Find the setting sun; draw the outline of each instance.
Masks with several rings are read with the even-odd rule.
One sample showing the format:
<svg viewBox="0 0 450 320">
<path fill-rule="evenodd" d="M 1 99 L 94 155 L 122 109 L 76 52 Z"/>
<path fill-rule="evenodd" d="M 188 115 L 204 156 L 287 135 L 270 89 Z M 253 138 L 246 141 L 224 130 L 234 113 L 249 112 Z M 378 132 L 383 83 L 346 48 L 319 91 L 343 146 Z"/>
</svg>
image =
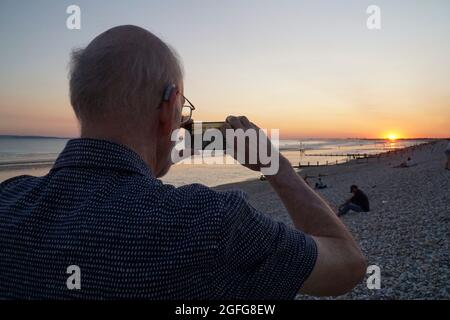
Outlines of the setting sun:
<svg viewBox="0 0 450 320">
<path fill-rule="evenodd" d="M 397 140 L 398 138 L 396 134 L 392 133 L 391 133 L 387 135 L 387 139 L 388 139 L 392 141 Z"/>
</svg>

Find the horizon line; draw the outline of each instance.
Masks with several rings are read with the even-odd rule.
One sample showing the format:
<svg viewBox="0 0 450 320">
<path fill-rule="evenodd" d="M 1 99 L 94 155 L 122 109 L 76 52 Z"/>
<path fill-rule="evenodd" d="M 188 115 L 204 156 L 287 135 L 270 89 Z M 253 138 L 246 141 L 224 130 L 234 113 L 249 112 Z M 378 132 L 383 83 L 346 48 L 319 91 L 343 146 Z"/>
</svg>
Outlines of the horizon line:
<svg viewBox="0 0 450 320">
<path fill-rule="evenodd" d="M 391 139 L 381 137 L 375 138 L 351 137 L 340 138 L 334 137 L 304 137 L 302 138 L 299 137 L 295 138 L 284 138 L 279 140 L 322 140 L 326 139 L 339 140 L 352 140 L 350 139 L 357 140 L 389 140 Z M 10 138 L 34 138 L 39 139 L 37 138 L 46 139 L 75 139 L 80 137 L 57 136 L 35 135 L 28 135 L 6 134 L 0 134 L 1 138 L 9 137 Z M 450 140 L 450 137 L 445 138 L 443 137 L 410 137 L 406 138 L 398 138 L 394 140 Z"/>
</svg>

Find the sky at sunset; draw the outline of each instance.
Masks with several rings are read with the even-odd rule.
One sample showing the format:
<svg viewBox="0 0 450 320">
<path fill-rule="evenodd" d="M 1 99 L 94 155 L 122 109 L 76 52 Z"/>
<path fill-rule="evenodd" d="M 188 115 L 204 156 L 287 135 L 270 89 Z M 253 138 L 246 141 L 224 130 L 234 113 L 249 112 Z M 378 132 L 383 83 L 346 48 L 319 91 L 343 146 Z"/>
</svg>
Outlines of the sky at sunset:
<svg viewBox="0 0 450 320">
<path fill-rule="evenodd" d="M 174 47 L 181 56 L 185 71 L 185 94 L 197 108 L 194 115 L 195 120 L 222 121 L 228 114 L 245 115 L 263 128 L 280 128 L 281 138 L 324 137 L 346 138 L 351 137 L 374 138 L 394 134 L 398 137 L 450 137 L 450 1 L 396 0 L 348 0 L 336 1 L 314 0 L 222 0 L 76 1 L 2 1 L 0 5 L 0 32 L 1 48 L 0 71 L 0 134 L 60 136 L 75 137 L 79 131 L 68 98 L 68 65 L 70 52 L 73 48 L 86 46 L 95 36 L 113 26 L 124 24 L 134 24 L 150 30 Z M 66 25 L 66 7 L 76 3 L 81 9 L 81 30 L 67 30 Z M 381 30 L 370 30 L 366 28 L 367 8 L 371 3 L 381 7 Z"/>
</svg>

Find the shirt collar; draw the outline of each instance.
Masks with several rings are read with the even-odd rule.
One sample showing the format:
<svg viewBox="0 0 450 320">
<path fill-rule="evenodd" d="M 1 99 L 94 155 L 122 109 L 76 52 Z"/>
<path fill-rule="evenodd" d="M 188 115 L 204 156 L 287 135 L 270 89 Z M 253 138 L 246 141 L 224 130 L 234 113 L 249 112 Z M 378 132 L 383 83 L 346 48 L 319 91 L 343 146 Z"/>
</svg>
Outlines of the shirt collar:
<svg viewBox="0 0 450 320">
<path fill-rule="evenodd" d="M 112 142 L 104 140 L 86 138 L 70 139 L 56 160 L 52 170 L 67 167 L 78 167 L 101 168 L 122 171 L 129 171 L 148 176 L 152 175 L 151 170 L 138 154 L 126 146 Z"/>
</svg>

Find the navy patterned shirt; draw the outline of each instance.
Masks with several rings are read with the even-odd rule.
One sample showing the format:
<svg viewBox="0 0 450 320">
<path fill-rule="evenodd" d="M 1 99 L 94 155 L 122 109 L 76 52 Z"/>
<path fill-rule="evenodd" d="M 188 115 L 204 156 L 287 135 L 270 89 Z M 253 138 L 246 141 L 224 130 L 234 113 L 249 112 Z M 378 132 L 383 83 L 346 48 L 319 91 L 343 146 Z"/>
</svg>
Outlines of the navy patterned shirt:
<svg viewBox="0 0 450 320">
<path fill-rule="evenodd" d="M 120 144 L 94 139 L 74 139 L 69 141 L 48 174 L 42 177 L 19 176 L 0 183 L 0 299 L 69 299 L 73 298 L 96 299 L 293 299 L 314 266 L 317 253 L 316 245 L 311 237 L 280 222 L 276 222 L 252 207 L 241 191 L 220 192 L 198 184 L 187 185 L 179 188 L 164 184 L 153 176 L 149 168 L 135 152 Z M 79 267 L 80 289 L 68 289 L 67 280 L 72 274 L 67 269 L 71 264 Z"/>
</svg>

